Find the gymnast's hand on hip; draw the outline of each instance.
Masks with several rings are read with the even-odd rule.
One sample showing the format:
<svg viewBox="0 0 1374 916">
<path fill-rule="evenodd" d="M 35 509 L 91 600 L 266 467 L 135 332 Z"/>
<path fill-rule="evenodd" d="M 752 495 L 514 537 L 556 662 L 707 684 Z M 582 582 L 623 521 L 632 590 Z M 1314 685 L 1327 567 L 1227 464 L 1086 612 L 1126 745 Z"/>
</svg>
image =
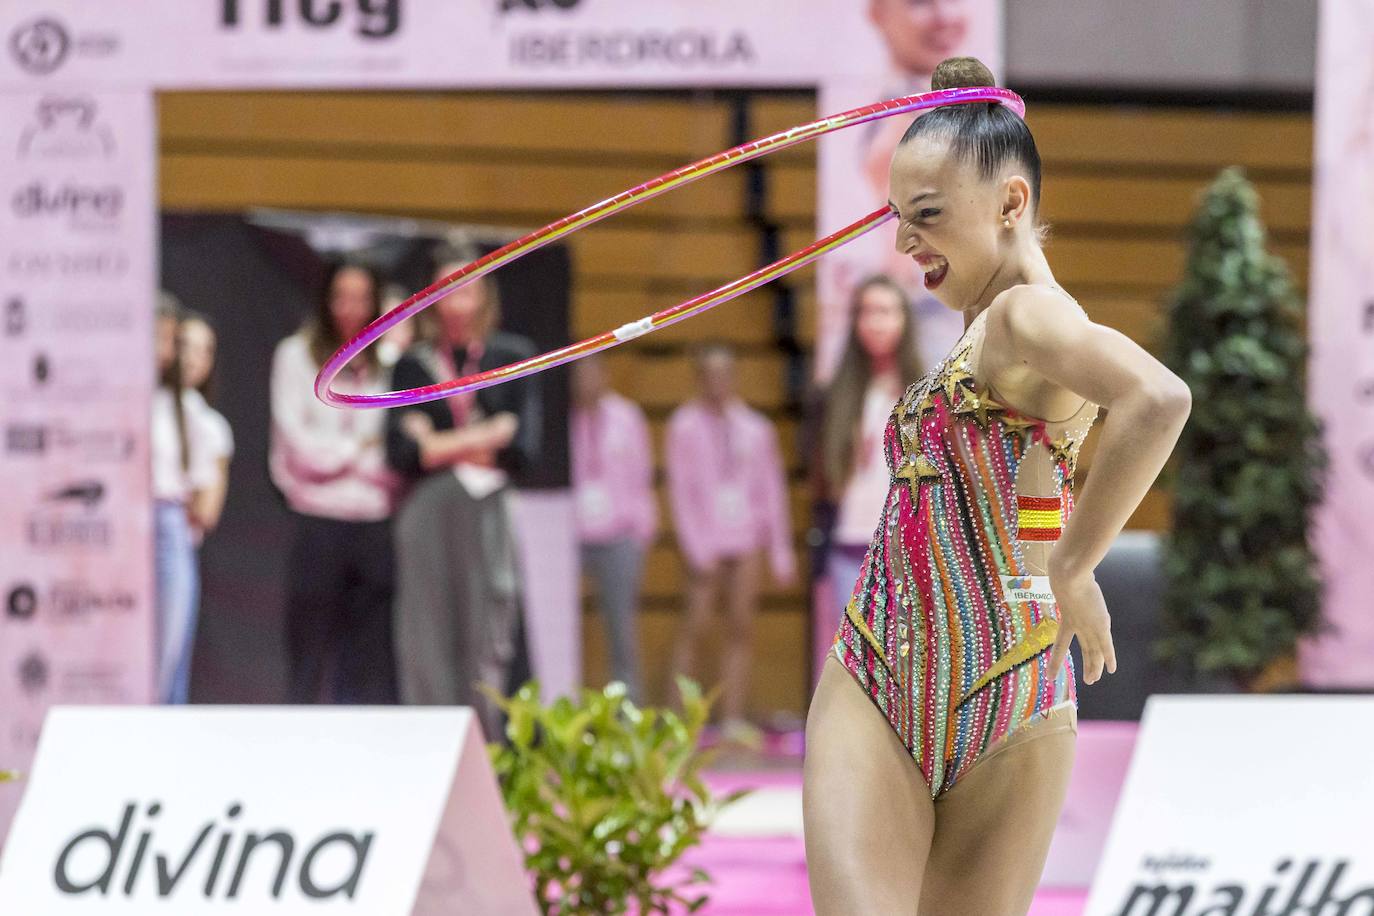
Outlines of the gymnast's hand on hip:
<svg viewBox="0 0 1374 916">
<path fill-rule="evenodd" d="M 1068 655 L 1071 642 L 1076 637 L 1079 642 L 1082 659 L 1082 679 L 1085 684 L 1095 683 L 1102 675 L 1104 665 L 1108 673 L 1116 673 L 1116 660 L 1110 629 L 1110 618 L 1101 589 L 1091 571 L 1077 573 L 1057 572 L 1051 562 L 1050 585 L 1059 610 L 1060 626 L 1051 656 L 1050 671 L 1057 672 Z"/>
</svg>

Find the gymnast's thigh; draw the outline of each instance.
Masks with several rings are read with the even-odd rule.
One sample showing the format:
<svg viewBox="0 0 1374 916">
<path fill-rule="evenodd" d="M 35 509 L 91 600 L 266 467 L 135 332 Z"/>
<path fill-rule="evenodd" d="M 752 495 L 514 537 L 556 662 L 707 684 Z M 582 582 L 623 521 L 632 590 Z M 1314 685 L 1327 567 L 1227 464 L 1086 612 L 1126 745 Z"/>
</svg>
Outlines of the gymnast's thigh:
<svg viewBox="0 0 1374 916">
<path fill-rule="evenodd" d="M 877 707 L 833 654 L 827 658 L 807 716 L 803 799 L 806 854 L 813 905 L 818 916 L 833 914 L 915 914 L 936 816 L 929 790 L 914 761 Z"/>
<path fill-rule="evenodd" d="M 936 803 L 936 829 L 921 901 L 921 916 L 1023 916 L 1029 909 L 1042 872 L 1067 789 L 1074 758 L 1077 729 L 1076 712 L 1071 704 L 1055 709 L 1047 719 L 1023 726 L 977 761 Z"/>
</svg>

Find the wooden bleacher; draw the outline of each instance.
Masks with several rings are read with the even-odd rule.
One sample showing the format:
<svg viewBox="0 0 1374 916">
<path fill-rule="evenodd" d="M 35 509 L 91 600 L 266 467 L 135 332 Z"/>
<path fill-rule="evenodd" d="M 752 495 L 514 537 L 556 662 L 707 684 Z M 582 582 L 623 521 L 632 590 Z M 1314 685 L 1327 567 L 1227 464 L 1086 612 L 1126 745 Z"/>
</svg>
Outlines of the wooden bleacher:
<svg viewBox="0 0 1374 916">
<path fill-rule="evenodd" d="M 733 99 L 709 93 L 191 93 L 161 95 L 161 205 L 170 210 L 234 211 L 256 207 L 357 211 L 519 227 L 534 227 L 732 143 Z M 1306 284 L 1311 182 L 1312 121 L 1308 114 L 1219 112 L 1136 107 L 1037 105 L 1030 96 L 1031 119 L 1045 164 L 1044 216 L 1053 226 L 1048 254 L 1058 277 L 1096 319 L 1155 349 L 1163 298 L 1179 278 L 1185 253 L 1181 235 L 1199 192 L 1221 166 L 1245 164 L 1260 189 L 1275 251 L 1287 259 L 1300 286 Z M 746 174 L 735 168 L 574 236 L 573 330 L 583 337 L 698 293 L 758 266 L 759 236 L 746 211 Z M 693 391 L 687 347 L 702 336 L 725 337 L 740 347 L 740 385 L 752 403 L 775 418 L 790 467 L 792 507 L 800 560 L 809 504 L 797 459 L 797 422 L 788 408 L 783 356 L 774 342 L 773 304 L 763 289 L 705 315 L 614 351 L 609 361 L 618 386 L 637 395 L 650 415 L 660 463 L 666 413 Z M 807 600 L 802 587 L 768 587 L 755 638 L 759 660 L 751 701 L 757 711 L 803 712 L 809 691 L 806 675 Z M 659 485 L 665 525 L 648 563 L 641 630 L 646 673 L 652 690 L 661 689 L 684 578 Z M 815 236 L 815 147 L 809 144 L 763 159 L 765 217 L 781 228 L 786 252 Z M 754 137 L 815 117 L 814 101 L 802 95 L 755 93 L 743 96 Z M 589 614 L 584 628 L 588 679 L 598 683 L 607 669 L 607 654 L 599 620 Z M 787 279 L 798 292 L 800 341 L 813 344 L 815 307 L 810 271 Z M 1167 525 L 1167 494 L 1158 492 L 1131 519 L 1135 528 Z M 1091 468 L 1091 440 L 1081 463 Z"/>
</svg>

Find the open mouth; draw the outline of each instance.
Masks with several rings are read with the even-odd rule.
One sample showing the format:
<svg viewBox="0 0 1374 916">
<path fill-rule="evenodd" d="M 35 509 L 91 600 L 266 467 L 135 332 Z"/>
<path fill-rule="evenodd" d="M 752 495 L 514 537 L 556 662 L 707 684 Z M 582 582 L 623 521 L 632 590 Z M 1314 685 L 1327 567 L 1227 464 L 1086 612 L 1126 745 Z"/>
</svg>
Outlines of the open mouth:
<svg viewBox="0 0 1374 916">
<path fill-rule="evenodd" d="M 937 256 L 926 259 L 918 260 L 918 265 L 922 269 L 925 287 L 929 290 L 933 290 L 940 285 L 948 271 L 948 261 L 942 257 Z"/>
</svg>

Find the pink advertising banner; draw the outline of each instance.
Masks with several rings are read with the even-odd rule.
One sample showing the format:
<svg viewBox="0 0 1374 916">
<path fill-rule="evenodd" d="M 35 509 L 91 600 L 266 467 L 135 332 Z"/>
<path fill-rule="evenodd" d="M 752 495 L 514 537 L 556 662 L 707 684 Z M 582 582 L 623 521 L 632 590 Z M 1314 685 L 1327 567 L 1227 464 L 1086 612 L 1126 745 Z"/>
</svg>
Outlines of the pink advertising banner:
<svg viewBox="0 0 1374 916">
<path fill-rule="evenodd" d="M 152 690 L 152 552 L 148 433 L 153 374 L 151 305 L 155 272 L 155 133 L 152 99 L 146 92 L 103 91 L 77 92 L 0 91 L 0 306 L 3 310 L 0 350 L 0 592 L 0 770 L 27 768 L 47 709 L 54 704 L 121 704 L 150 702 Z M 0 783 L 0 836 L 13 813 L 22 783 Z"/>
<path fill-rule="evenodd" d="M 875 101 L 929 91 L 932 71 L 946 56 L 976 55 L 1000 76 L 1002 57 L 1002 4 L 996 0 L 933 0 L 923 3 L 878 0 L 853 6 L 864 8 L 864 30 L 848 42 L 853 59 L 869 62 L 863 73 L 851 67 L 820 84 L 818 103 L 823 113 L 830 114 Z M 937 363 L 964 332 L 962 315 L 942 305 L 925 291 L 922 275 L 910 258 L 895 252 L 896 222 L 890 222 L 822 260 L 816 269 L 819 306 L 815 377 L 826 381 L 838 364 L 848 331 L 853 289 L 868 276 L 881 272 L 900 282 L 911 298 L 917 323 L 917 341 L 924 366 Z M 915 115 L 884 119 L 822 138 L 819 153 L 819 223 L 830 231 L 884 204 L 888 199 L 888 165 L 899 141 Z"/>
<path fill-rule="evenodd" d="M 1318 513 L 1316 543 L 1324 580 L 1323 611 L 1335 632 L 1303 646 L 1300 657 L 1303 681 L 1315 687 L 1374 689 L 1374 521 L 1374 54 L 1374 0 L 1324 0 L 1320 8 L 1316 92 L 1316 139 L 1309 319 L 1309 401 L 1323 422 L 1331 464 L 1324 504 Z"/>
</svg>

